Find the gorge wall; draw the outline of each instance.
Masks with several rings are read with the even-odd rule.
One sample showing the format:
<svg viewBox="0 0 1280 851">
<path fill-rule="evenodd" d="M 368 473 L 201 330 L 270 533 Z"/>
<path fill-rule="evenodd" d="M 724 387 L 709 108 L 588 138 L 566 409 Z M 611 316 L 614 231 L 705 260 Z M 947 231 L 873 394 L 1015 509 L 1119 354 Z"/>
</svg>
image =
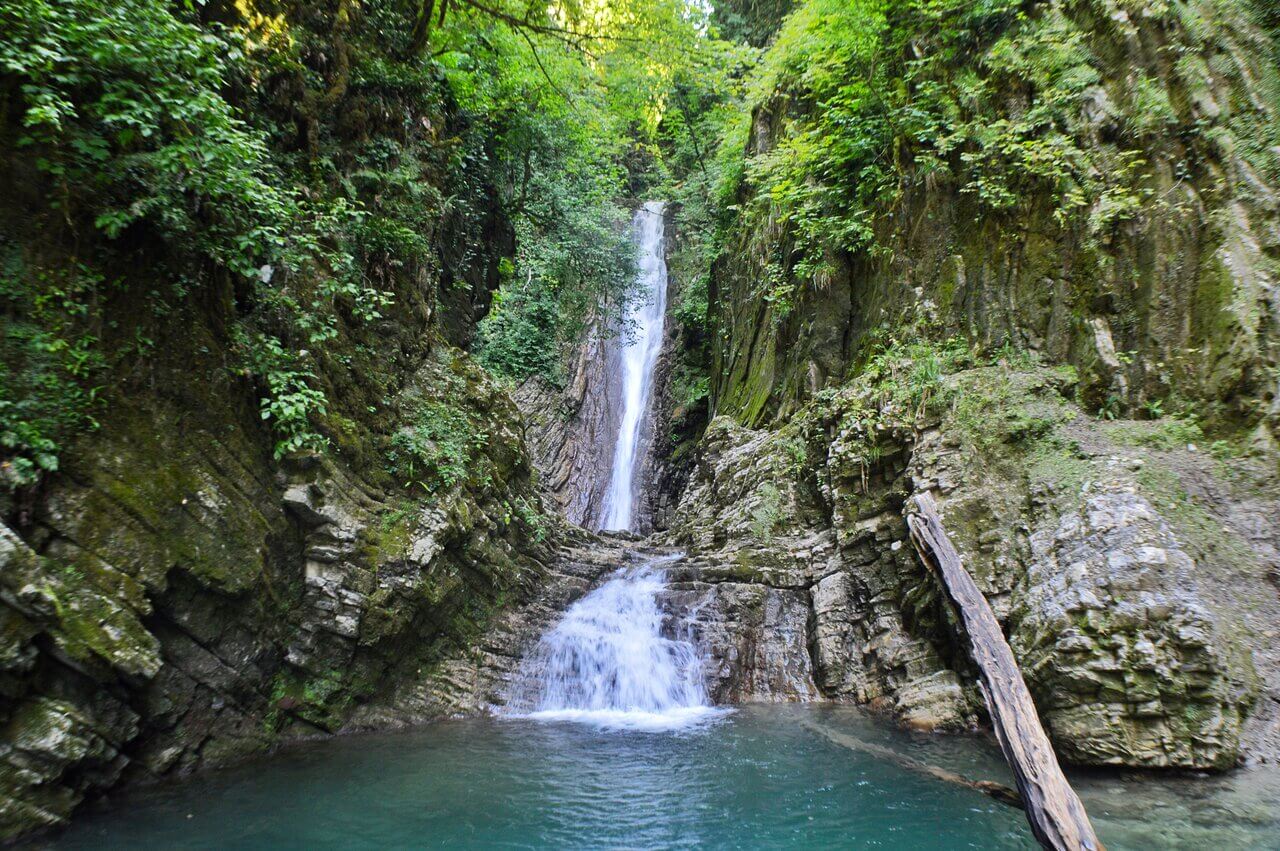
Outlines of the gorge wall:
<svg viewBox="0 0 1280 851">
<path fill-rule="evenodd" d="M 377 418 L 345 421 L 334 411 L 336 452 L 272 459 L 272 437 L 260 422 L 252 389 L 222 376 L 222 341 L 213 330 L 195 340 L 210 352 L 197 368 L 207 379 L 192 386 L 189 341 L 172 341 L 172 361 L 148 376 L 155 390 L 135 387 L 119 399 L 98 433 L 78 446 L 18 533 L 4 528 L 0 618 L 4 622 L 3 691 L 6 709 L 0 754 L 0 831 L 7 835 L 61 822 L 85 795 L 127 781 L 154 779 L 244 757 L 284 738 L 338 731 L 360 704 L 374 703 L 393 685 L 473 638 L 494 611 L 536 588 L 554 552 L 555 519 L 543 515 L 523 440 L 523 426 L 505 391 L 418 317 L 400 315 L 381 325 L 427 344 L 404 351 L 404 385 L 358 387 L 380 402 Z M 452 481 L 423 485 L 384 473 L 378 456 L 445 415 L 486 437 L 462 448 L 465 469 Z"/>
<path fill-rule="evenodd" d="M 670 539 L 695 554 L 690 587 L 714 588 L 720 596 L 697 611 L 731 680 L 772 679 L 773 686 L 725 693 L 759 699 L 793 699 L 815 695 L 869 705 L 920 729 L 962 728 L 983 712 L 955 625 L 909 542 L 902 509 L 912 492 L 937 493 L 950 533 L 1006 630 L 1056 747 L 1069 762 L 1157 767 L 1228 768 L 1242 758 L 1273 759 L 1277 748 L 1277 659 L 1270 643 L 1280 602 L 1276 588 L 1278 536 L 1268 520 L 1280 497 L 1269 460 L 1217 459 L 1165 424 L 1130 421 L 1098 422 L 1075 406 L 1073 376 L 1058 370 L 1000 364 L 960 371 L 945 379 L 946 400 L 895 424 L 867 423 L 865 406 L 879 391 L 855 380 L 828 406 L 780 430 L 750 430 L 722 416 L 708 428 L 705 453 L 681 505 Z M 726 643 L 715 635 L 727 629 L 736 638 Z"/>
<path fill-rule="evenodd" d="M 1041 121 L 1065 171 L 1082 169 L 1104 183 L 1064 201 L 1052 177 L 1038 180 L 1032 163 L 1018 160 L 1027 137 L 996 138 L 976 152 L 936 151 L 925 175 L 926 155 L 903 149 L 893 165 L 901 189 L 875 218 L 874 252 L 823 247 L 821 279 L 805 279 L 797 227 L 754 195 L 750 174 L 739 187 L 739 205 L 764 204 L 763 218 L 742 216 L 713 275 L 714 326 L 722 337 L 711 373 L 715 409 L 755 425 L 789 413 L 814 392 L 840 383 L 861 368 L 872 333 L 923 322 L 993 347 L 1006 343 L 1079 368 L 1086 407 L 1121 413 L 1173 396 L 1201 405 L 1220 422 L 1263 427 L 1255 437 L 1269 446 L 1274 428 L 1277 219 L 1276 174 L 1277 78 L 1272 41 L 1252 22 L 1249 2 L 1133 3 L 1092 0 L 1033 4 L 1022 21 L 995 23 L 974 52 L 915 85 L 948 84 L 943 74 L 974 74 L 996 98 L 972 107 L 985 122 L 1014 132 L 1021 122 Z M 814 117 L 802 85 L 767 95 L 755 108 L 746 153 L 766 157 L 783 139 L 812 128 Z M 1036 50 L 1048 55 L 1040 65 L 1031 59 Z"/>
<path fill-rule="evenodd" d="M 1278 219 L 1275 133 L 1280 99 L 1274 46 L 1248 3 L 1091 1 L 1031 3 L 1022 13 L 980 22 L 961 51 L 947 54 L 915 5 L 887 18 L 916 64 L 902 66 L 908 82 L 865 109 L 867 121 L 912 121 L 960 80 L 984 128 L 972 140 L 895 137 L 887 192 L 866 202 L 862 249 L 818 241 L 786 192 L 815 205 L 840 192 L 826 171 L 803 172 L 822 111 L 805 88 L 817 75 L 786 78 L 785 57 L 826 19 L 788 20 L 775 48 L 785 80 L 757 100 L 746 142 L 746 164 L 710 281 L 711 415 L 696 465 L 664 540 L 690 550 L 693 567 L 680 577 L 701 601 L 683 606 L 722 665 L 717 695 L 729 699 L 832 698 L 870 705 L 923 729 L 969 726 L 983 711 L 950 614 L 912 550 L 901 511 L 913 492 L 934 492 L 955 542 L 1005 628 L 1057 749 L 1071 763 L 1225 769 L 1244 759 L 1275 759 L 1280 745 L 1280 673 L 1274 648 L 1278 579 L 1276 414 Z M 1067 169 L 1051 179 L 1025 157 L 1039 143 L 1055 145 Z M 1063 197 L 1060 180 L 1080 168 L 1079 196 Z M 769 182 L 775 168 L 793 168 L 787 183 Z M 814 206 L 803 214 L 838 217 L 843 211 Z"/>
<path fill-rule="evenodd" d="M 610 529 L 610 487 L 619 459 L 614 456 L 623 432 L 626 405 L 634 403 L 639 420 L 633 427 L 635 469 L 627 476 L 633 483 L 629 530 L 643 536 L 665 525 L 677 487 L 656 485 L 667 465 L 670 405 L 666 395 L 676 340 L 667 300 L 666 242 L 663 231 L 672 223 L 661 202 L 638 204 L 631 226 L 632 239 L 642 262 L 637 277 L 639 287 L 624 304 L 625 317 L 602 311 L 590 321 L 570 365 L 564 387 L 558 389 L 540 376 L 531 376 L 516 389 L 514 397 L 529 425 L 529 437 L 541 489 L 570 522 L 592 530 Z M 627 375 L 627 367 L 638 373 L 648 361 L 623 364 L 643 348 L 653 355 L 656 367 L 642 378 Z M 636 382 L 634 399 L 626 401 L 628 379 Z"/>
<path fill-rule="evenodd" d="M 73 187 L 38 163 L 74 164 L 54 142 L 30 136 L 17 70 L 6 64 L 0 112 L 0 183 L 12 190 L 0 220 L 4 338 L 0 353 L 5 429 L 0 535 L 0 840 L 63 823 L 81 802 L 129 783 L 151 782 L 260 753 L 278 742 L 401 719 L 391 708 L 399 685 L 435 674 L 473 642 L 495 614 L 536 596 L 557 556 L 563 526 L 536 493 L 521 419 L 506 390 L 463 351 L 511 261 L 515 236 L 500 196 L 489 143 L 438 75 L 389 76 L 382 33 L 348 4 L 283 4 L 269 24 L 290 30 L 292 63 L 252 67 L 260 76 L 245 81 L 208 56 L 226 30 L 174 20 L 165 4 L 54 7 L 29 33 L 5 14 L 5 38 L 71 39 L 111 18 L 93 45 L 136 36 L 115 58 L 65 45 L 57 59 L 79 111 L 62 124 L 96 139 L 94 74 L 105 69 L 119 90 L 198 98 L 203 109 L 230 89 L 261 133 L 227 165 L 222 144 L 247 124 L 200 126 L 219 116 L 196 112 L 180 137 L 198 146 L 208 178 L 257 195 L 210 199 L 180 184 L 171 206 L 109 234 L 94 224 L 95 206 L 149 190 L 102 179 Z M 246 276 L 206 251 L 221 227 L 247 242 L 264 231 L 293 253 Z M 305 203 L 264 226 L 243 210 L 269 192 L 245 174 L 256 164 L 282 185 L 305 174 Z M 143 174 L 163 183 L 146 146 L 170 143 L 172 126 L 150 128 L 152 142 L 102 140 L 104 157 L 124 143 L 131 165 L 122 181 Z M 93 412 L 82 429 L 35 442 L 39 474 L 12 429 L 70 420 L 74 403 Z M 91 399 L 63 377 L 59 352 L 83 355 Z M 253 28 L 232 9 L 209 3 L 199 11 Z M 419 719 L 455 711 L 442 699 L 413 709 Z M 185 161 L 169 147 L 163 164 Z"/>
<path fill-rule="evenodd" d="M 537 375 L 529 378 L 516 389 L 515 400 L 529 425 L 530 446 L 540 477 L 540 487 L 569 522 L 588 528 L 593 527 L 602 515 L 609 482 L 609 467 L 618 433 L 620 387 L 608 380 L 615 373 L 618 349 L 614 341 L 592 329 L 570 368 L 570 376 L 563 389 L 558 389 Z"/>
</svg>

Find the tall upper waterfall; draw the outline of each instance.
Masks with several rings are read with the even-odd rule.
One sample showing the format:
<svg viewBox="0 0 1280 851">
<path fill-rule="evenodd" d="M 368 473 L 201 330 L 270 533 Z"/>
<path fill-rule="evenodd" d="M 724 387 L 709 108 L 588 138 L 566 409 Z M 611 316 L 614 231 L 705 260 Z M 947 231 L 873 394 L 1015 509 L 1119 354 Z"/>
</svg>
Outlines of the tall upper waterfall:
<svg viewBox="0 0 1280 851">
<path fill-rule="evenodd" d="M 634 336 L 623 347 L 619 359 L 622 411 L 612 462 L 610 479 L 604 502 L 600 527 L 607 530 L 633 530 L 635 504 L 638 496 L 637 469 L 643 462 L 641 443 L 644 419 L 652 400 L 654 373 L 662 347 L 667 288 L 667 272 L 663 245 L 664 229 L 664 202 L 649 201 L 636 212 L 633 227 L 639 252 L 637 288 L 640 294 L 629 314 L 630 331 Z"/>
</svg>

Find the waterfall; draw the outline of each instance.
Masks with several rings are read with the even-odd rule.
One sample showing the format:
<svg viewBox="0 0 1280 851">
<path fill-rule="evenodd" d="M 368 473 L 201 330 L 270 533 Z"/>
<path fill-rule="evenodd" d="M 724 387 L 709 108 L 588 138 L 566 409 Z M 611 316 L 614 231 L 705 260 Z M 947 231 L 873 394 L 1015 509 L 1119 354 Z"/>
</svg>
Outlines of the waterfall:
<svg viewBox="0 0 1280 851">
<path fill-rule="evenodd" d="M 640 451 L 643 420 L 651 402 L 654 373 L 662 346 L 666 302 L 667 274 L 663 243 L 664 229 L 663 202 L 649 201 L 636 212 L 633 227 L 639 252 L 637 286 L 639 294 L 629 314 L 629 324 L 634 335 L 623 347 L 618 358 L 620 371 L 622 412 L 612 461 L 609 486 L 605 496 L 600 527 L 606 530 L 632 530 L 634 526 L 634 508 L 637 496 L 636 469 L 644 460 Z"/>
<path fill-rule="evenodd" d="M 569 608 L 559 623 L 541 638 L 536 648 L 523 660 L 511 706 L 528 718 L 585 722 L 604 728 L 657 731 L 682 728 L 719 716 L 727 710 L 710 707 L 704 685 L 702 656 L 687 636 L 663 636 L 664 617 L 657 601 L 666 584 L 662 565 L 677 557 L 673 556 L 622 569 Z"/>
<path fill-rule="evenodd" d="M 670 556 L 623 568 L 570 607 L 521 664 L 509 696 L 509 713 L 538 719 L 582 721 L 604 728 L 667 730 L 688 726 L 727 712 L 708 705 L 701 655 L 685 630 L 664 634 L 664 616 L 658 602 L 666 586 L 664 565 L 679 557 Z M 650 406 L 654 373 L 662 344 L 667 281 L 663 244 L 663 202 L 648 202 L 635 214 L 634 231 L 639 253 L 638 286 L 641 293 L 629 315 L 635 333 L 618 354 L 622 412 L 601 524 L 604 530 L 633 530 L 638 468 L 643 463 L 642 438 L 644 415 Z"/>
</svg>

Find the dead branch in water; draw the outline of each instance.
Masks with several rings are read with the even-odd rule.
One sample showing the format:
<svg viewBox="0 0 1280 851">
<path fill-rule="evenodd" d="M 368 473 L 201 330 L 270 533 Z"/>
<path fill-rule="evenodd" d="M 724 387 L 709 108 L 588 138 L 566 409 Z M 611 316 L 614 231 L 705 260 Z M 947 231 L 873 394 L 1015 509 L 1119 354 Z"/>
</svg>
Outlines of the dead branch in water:
<svg viewBox="0 0 1280 851">
<path fill-rule="evenodd" d="M 975 780 L 943 768 L 913 759 L 888 747 L 868 742 L 807 720 L 802 720 L 800 724 L 838 745 L 849 749 L 866 753 L 878 759 L 891 762 L 909 771 L 965 787 L 982 793 L 999 802 L 1019 809 L 1023 808 L 1022 798 L 1016 790 L 998 782 Z"/>
<path fill-rule="evenodd" d="M 1102 851 L 1103 847 L 1097 838 L 1083 805 L 1063 774 L 1014 657 L 991 607 L 965 568 L 961 558 L 945 531 L 931 494 L 917 494 L 910 502 L 907 520 L 912 540 L 923 562 L 938 575 L 968 639 L 970 653 L 979 670 L 981 687 L 999 743 L 1014 773 L 1031 829 L 1042 846 L 1057 851 Z"/>
</svg>

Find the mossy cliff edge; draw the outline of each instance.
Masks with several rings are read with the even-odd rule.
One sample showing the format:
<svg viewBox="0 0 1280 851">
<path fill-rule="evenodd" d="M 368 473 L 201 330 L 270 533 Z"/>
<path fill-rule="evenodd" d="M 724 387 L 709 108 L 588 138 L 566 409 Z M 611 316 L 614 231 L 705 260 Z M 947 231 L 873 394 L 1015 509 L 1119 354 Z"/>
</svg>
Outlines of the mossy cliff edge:
<svg viewBox="0 0 1280 851">
<path fill-rule="evenodd" d="M 1219 425 L 1258 430 L 1257 440 L 1273 444 L 1276 352 L 1280 81 L 1274 45 L 1248 0 L 1181 0 L 1156 3 L 1088 2 L 901 4 L 875 14 L 869 8 L 789 19 L 767 61 L 778 69 L 765 79 L 748 126 L 723 250 L 712 274 L 714 354 L 710 388 L 716 411 L 755 426 L 789 414 L 812 393 L 856 374 L 875 335 L 927 319 L 978 344 L 1029 350 L 1079 369 L 1081 402 L 1092 412 L 1122 414 L 1153 405 L 1194 407 Z M 850 51 L 824 60 L 823 44 L 847 39 Z M 865 29 L 856 41 L 838 29 L 847 18 Z"/>
</svg>

